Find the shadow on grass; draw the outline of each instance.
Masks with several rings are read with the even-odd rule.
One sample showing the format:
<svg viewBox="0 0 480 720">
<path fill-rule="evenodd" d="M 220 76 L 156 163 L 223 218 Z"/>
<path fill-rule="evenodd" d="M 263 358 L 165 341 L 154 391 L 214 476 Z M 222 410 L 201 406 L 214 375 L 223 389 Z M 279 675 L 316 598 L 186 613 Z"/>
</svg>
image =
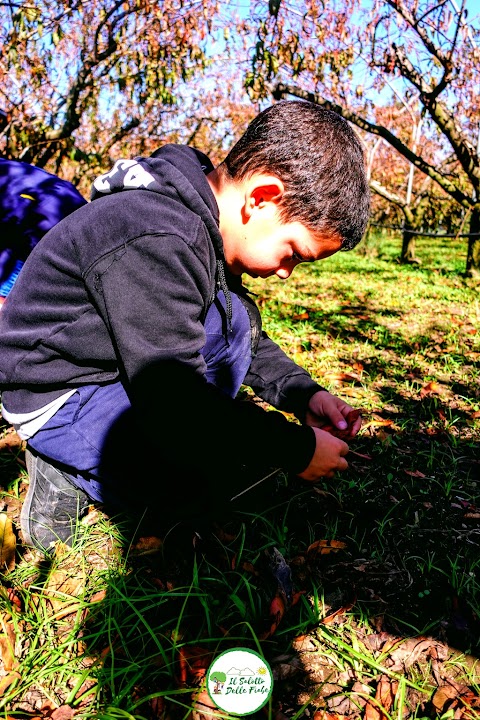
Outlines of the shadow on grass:
<svg viewBox="0 0 480 720">
<path fill-rule="evenodd" d="M 92 602 L 75 626 L 88 676 L 98 682 L 97 704 L 152 719 L 164 716 L 166 696 L 171 717 L 186 717 L 192 704 L 192 689 L 198 687 L 211 660 L 225 649 L 241 646 L 262 651 L 275 673 L 274 707 L 288 709 L 289 718 L 320 687 L 327 702 L 351 692 L 361 673 L 340 678 L 338 670 L 315 668 L 315 659 L 336 649 L 326 648 L 318 627 L 347 643 L 352 650 L 370 636 L 395 638 L 397 643 L 407 638 L 428 636 L 455 650 L 478 656 L 480 631 L 480 563 L 479 454 L 468 413 L 438 396 L 408 397 L 394 386 L 376 388 L 385 423 L 372 424 L 351 446 L 350 470 L 332 480 L 311 486 L 277 472 L 232 504 L 224 496 L 269 474 L 269 467 L 258 476 L 245 469 L 234 478 L 229 471 L 215 475 L 219 493 L 198 475 L 164 467 L 161 487 L 151 468 L 159 463 L 145 448 L 144 439 L 131 434 L 131 419 L 126 417 L 120 434 L 131 439 L 115 443 L 112 454 L 126 479 L 126 495 L 132 511 L 143 497 L 149 497 L 149 513 L 139 522 L 140 509 L 127 521 L 125 516 L 112 518 L 119 530 L 120 560 L 102 569 L 98 582 L 105 591 Z M 289 566 L 292 580 L 291 597 L 284 577 L 280 584 L 273 560 L 274 547 Z M 35 577 L 36 592 L 42 594 L 51 568 L 45 562 Z M 15 456 L 9 451 L 4 481 L 15 483 Z M 382 375 L 386 367 L 375 357 L 368 359 L 367 373 Z M 456 391 L 473 398 L 479 389 L 457 381 Z M 305 636 L 314 648 L 306 661 L 297 639 Z M 352 667 L 356 664 L 343 647 L 335 662 Z M 75 708 L 82 704 L 80 673 L 78 691 L 71 701 Z M 395 365 L 390 379 L 401 380 L 401 372 Z M 435 716 L 433 708 L 425 706 L 424 717 Z M 78 551 L 90 556 L 87 545 Z M 378 674 L 370 682 L 371 690 L 378 680 Z"/>
<path fill-rule="evenodd" d="M 435 319 L 423 324 L 420 329 L 414 330 L 418 319 L 413 314 L 411 320 L 412 328 L 410 337 L 406 338 L 404 333 L 395 330 L 396 318 L 405 331 L 405 312 L 400 309 L 384 309 L 372 299 L 360 304 L 344 303 L 332 312 L 313 308 L 297 303 L 287 304 L 268 300 L 270 315 L 281 322 L 295 326 L 298 330 L 302 327 L 301 320 L 308 320 L 308 332 L 324 334 L 339 341 L 367 343 L 375 342 L 380 351 L 392 350 L 400 357 L 407 357 L 413 353 L 432 352 L 434 357 L 440 359 L 443 353 L 448 354 L 446 347 L 440 347 L 444 342 L 444 337 L 450 329 L 442 315 Z M 462 337 L 462 346 L 453 355 L 460 359 L 464 358 L 463 353 L 469 350 L 474 343 L 474 335 Z M 302 317 L 305 312 L 309 317 Z M 472 326 L 472 333 L 477 332 Z M 392 318 L 394 323 L 388 323 Z"/>
<path fill-rule="evenodd" d="M 358 645 L 368 637 L 394 637 L 396 644 L 407 638 L 431 638 L 451 648 L 449 662 L 456 651 L 478 656 L 480 631 L 479 559 L 480 515 L 474 504 L 478 488 L 477 448 L 471 443 L 452 443 L 448 435 L 391 435 L 358 438 L 352 448 L 372 459 L 352 456 L 350 469 L 340 477 L 311 487 L 279 473 L 244 496 L 241 509 L 219 508 L 211 514 L 177 523 L 158 545 L 136 539 L 129 543 L 128 572 L 109 578 L 106 598 L 95 606 L 84 630 L 84 639 L 92 638 L 91 654 L 105 654 L 99 678 L 106 689 L 110 678 L 116 677 L 112 701 L 131 712 L 154 718 L 151 701 L 142 703 L 139 699 L 162 693 L 177 703 L 172 712 L 182 718 L 191 699 L 189 694 L 215 656 L 232 647 L 261 648 L 275 675 L 274 705 L 290 708 L 289 717 L 302 705 L 304 693 L 314 694 L 319 689 L 317 664 L 322 655 L 317 626 L 345 638 L 355 633 Z M 285 599 L 285 582 L 279 584 L 271 563 L 272 548 L 276 548 L 289 564 L 293 585 L 293 603 Z M 344 686 L 330 666 L 328 683 L 324 677 L 322 694 L 328 698 L 351 692 L 356 676 Z M 315 653 L 308 658 L 298 648 L 302 637 L 317 643 Z M 319 540 L 337 540 L 345 546 L 334 547 L 314 545 Z M 342 630 L 348 616 L 349 631 Z M 430 663 L 426 655 L 417 662 Z M 432 452 L 438 460 L 432 468 Z M 412 679 L 411 671 L 399 671 Z M 171 695 L 173 689 L 186 694 Z"/>
<path fill-rule="evenodd" d="M 291 641 L 310 632 L 325 618 L 350 616 L 359 628 L 369 626 L 373 634 L 388 633 L 397 639 L 426 635 L 461 652 L 479 654 L 480 585 L 479 580 L 480 511 L 476 505 L 479 483 L 478 445 L 472 439 L 460 439 L 437 423 L 424 430 L 421 423 L 443 408 L 440 399 L 431 397 L 415 400 L 388 391 L 388 402 L 398 408 L 383 415 L 394 424 L 367 428 L 367 433 L 352 443 L 351 469 L 340 476 L 312 487 L 278 472 L 231 504 L 225 498 L 225 490 L 254 484 L 260 478 L 245 470 L 243 477 L 217 477 L 217 490 L 206 491 L 206 480 L 172 474 L 167 493 L 151 493 L 154 510 L 126 543 L 130 572 L 109 578 L 106 598 L 95 609 L 85 634 L 95 639 L 89 652 L 98 654 L 98 638 L 111 638 L 102 669 L 103 685 L 113 675 L 119 682 L 116 702 L 130 702 L 133 690 L 139 698 L 175 689 L 187 692 L 172 699 L 189 704 L 188 688 L 197 684 L 212 658 L 230 647 L 262 648 L 277 677 L 275 703 L 289 696 L 291 704 L 300 684 L 309 687 L 309 668 L 303 667 Z M 293 589 L 290 599 L 271 562 L 274 547 L 290 567 Z M 308 550 L 319 540 L 338 540 L 345 546 L 317 551 Z M 139 707 L 143 716 L 152 711 L 149 705 Z M 406 430 L 397 429 L 407 417 Z M 152 535 L 161 538 L 160 544 L 150 540 Z"/>
<path fill-rule="evenodd" d="M 99 683 L 101 703 L 146 718 L 162 717 L 166 696 L 171 717 L 186 717 L 192 702 L 191 695 L 214 656 L 231 647 L 261 648 L 275 675 L 274 706 L 282 705 L 290 718 L 304 701 L 302 696 L 315 693 L 321 685 L 326 699 L 351 692 L 355 678 L 339 681 L 338 672 L 315 666 L 323 652 L 316 627 L 344 638 L 390 635 L 398 640 L 425 635 L 460 651 L 479 655 L 479 576 L 480 512 L 475 505 L 478 494 L 478 446 L 472 441 L 459 441 L 448 432 L 399 432 L 388 426 L 375 428 L 352 443 L 352 450 L 368 457 L 352 455 L 348 472 L 313 487 L 278 473 L 244 495 L 240 504 L 204 501 L 188 493 L 178 476 L 170 478 L 174 492 L 158 498 L 152 514 L 141 522 L 119 518 L 121 560 L 100 574 L 105 593 L 92 604 L 76 629 L 91 676 Z M 272 547 L 279 551 L 290 567 L 293 586 L 292 600 L 285 598 L 285 580 L 280 585 L 272 565 Z M 34 582 L 39 593 L 50 570 L 44 562 Z M 299 648 L 299 637 L 306 637 L 317 649 L 307 657 Z M 417 417 L 431 412 L 432 397 L 416 403 Z M 412 414 L 412 402 L 398 396 L 399 414 Z M 322 550 L 318 540 L 338 540 L 345 545 Z M 318 673 L 329 671 L 321 684 Z M 81 704 L 81 696 L 71 704 Z"/>
</svg>

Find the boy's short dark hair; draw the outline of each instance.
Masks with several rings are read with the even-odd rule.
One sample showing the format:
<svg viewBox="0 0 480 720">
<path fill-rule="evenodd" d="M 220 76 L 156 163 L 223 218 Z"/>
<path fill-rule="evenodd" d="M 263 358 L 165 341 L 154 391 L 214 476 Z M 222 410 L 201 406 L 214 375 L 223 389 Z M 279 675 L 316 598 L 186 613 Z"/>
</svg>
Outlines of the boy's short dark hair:
<svg viewBox="0 0 480 720">
<path fill-rule="evenodd" d="M 281 101 L 263 111 L 252 121 L 243 135 L 228 153 L 220 168 L 232 181 L 240 181 L 256 172 L 269 172 L 280 178 L 285 186 L 285 193 L 280 206 L 281 219 L 285 222 L 299 221 L 312 231 L 340 235 L 343 249 L 350 250 L 361 240 L 368 220 L 370 204 L 370 196 L 362 148 L 359 140 L 346 120 L 334 112 L 308 101 Z"/>
</svg>

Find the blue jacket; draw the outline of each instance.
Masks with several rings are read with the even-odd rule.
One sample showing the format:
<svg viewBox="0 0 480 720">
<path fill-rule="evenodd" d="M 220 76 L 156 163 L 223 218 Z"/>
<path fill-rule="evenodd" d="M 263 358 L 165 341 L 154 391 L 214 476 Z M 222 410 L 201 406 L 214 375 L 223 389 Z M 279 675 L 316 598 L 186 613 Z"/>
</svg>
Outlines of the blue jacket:
<svg viewBox="0 0 480 720">
<path fill-rule="evenodd" d="M 82 205 L 87 204 L 85 200 L 72 184 L 28 163 L 0 158 L 0 296 L 6 297 L 27 257 L 43 235 L 63 218 Z"/>
</svg>

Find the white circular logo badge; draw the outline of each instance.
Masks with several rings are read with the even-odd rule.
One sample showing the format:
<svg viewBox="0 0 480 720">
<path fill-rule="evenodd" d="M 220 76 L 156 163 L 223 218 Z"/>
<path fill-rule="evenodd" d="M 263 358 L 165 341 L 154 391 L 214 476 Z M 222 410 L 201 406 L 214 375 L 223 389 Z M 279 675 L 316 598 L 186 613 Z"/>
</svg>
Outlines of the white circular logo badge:
<svg viewBox="0 0 480 720">
<path fill-rule="evenodd" d="M 224 652 L 216 658 L 209 668 L 207 675 L 207 689 L 210 697 L 217 707 L 225 712 L 240 715 L 248 715 L 254 713 L 266 704 L 272 694 L 273 686 L 273 676 L 269 665 L 257 652 L 244 648 L 235 648 Z"/>
</svg>

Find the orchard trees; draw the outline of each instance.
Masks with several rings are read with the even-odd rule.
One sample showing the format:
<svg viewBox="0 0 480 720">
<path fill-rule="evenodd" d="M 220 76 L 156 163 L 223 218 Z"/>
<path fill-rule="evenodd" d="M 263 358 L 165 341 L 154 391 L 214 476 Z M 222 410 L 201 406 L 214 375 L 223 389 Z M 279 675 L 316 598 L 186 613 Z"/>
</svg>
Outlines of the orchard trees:
<svg viewBox="0 0 480 720">
<path fill-rule="evenodd" d="M 426 0 L 289 0 L 273 0 L 269 3 L 253 2 L 252 20 L 243 23 L 256 28 L 256 42 L 247 83 L 253 96 L 264 97 L 273 92 L 275 98 L 292 95 L 314 101 L 338 112 L 362 130 L 383 139 L 402 157 L 438 185 L 470 218 L 470 233 L 466 272 L 472 275 L 480 273 L 480 190 L 479 127 L 480 105 L 478 86 L 480 59 L 478 19 L 468 17 L 465 0 Z M 394 100 L 404 105 L 417 105 L 422 122 L 422 137 L 403 137 L 394 123 L 390 125 L 377 117 L 376 110 Z"/>
<path fill-rule="evenodd" d="M 172 114 L 179 87 L 207 66 L 207 44 L 213 30 L 212 20 L 218 8 L 217 0 L 76 0 L 38 0 L 26 1 L 6 0 L 0 4 L 0 34 L 2 45 L 0 61 L 0 107 L 5 114 L 0 135 L 0 151 L 6 158 L 16 158 L 58 171 L 65 158 L 91 163 L 100 163 L 114 145 L 120 148 L 135 139 L 156 136 Z"/>
</svg>

